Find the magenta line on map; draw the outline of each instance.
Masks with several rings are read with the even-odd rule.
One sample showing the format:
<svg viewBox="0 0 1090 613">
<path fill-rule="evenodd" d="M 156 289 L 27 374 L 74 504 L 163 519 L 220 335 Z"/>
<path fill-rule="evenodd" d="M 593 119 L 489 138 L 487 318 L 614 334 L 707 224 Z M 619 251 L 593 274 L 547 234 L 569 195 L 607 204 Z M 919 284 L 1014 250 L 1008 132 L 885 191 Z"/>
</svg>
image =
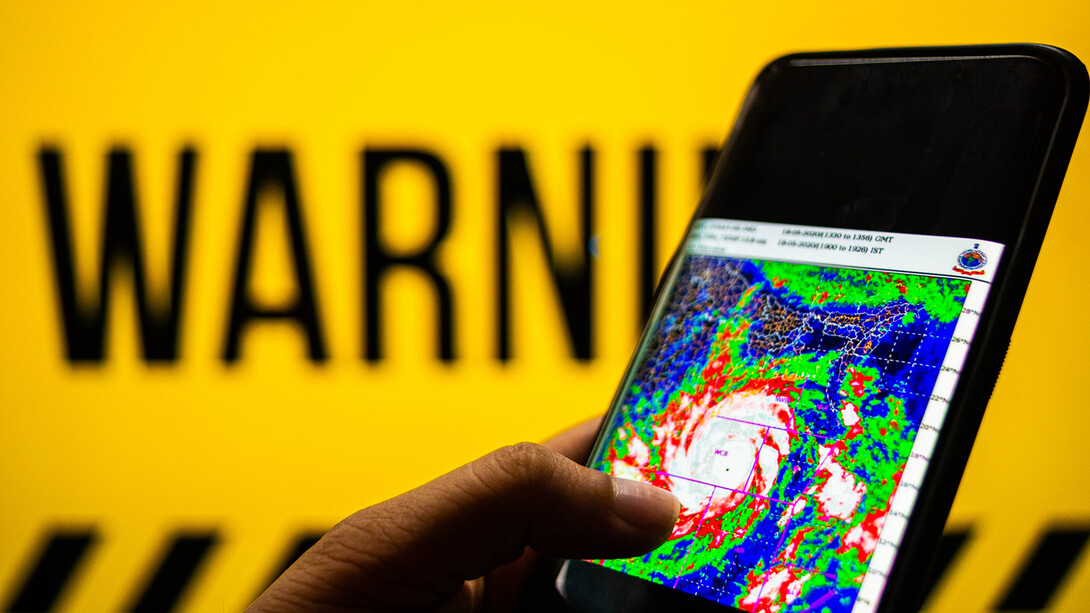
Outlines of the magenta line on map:
<svg viewBox="0 0 1090 613">
<path fill-rule="evenodd" d="M 762 440 L 755 456 L 753 465 L 743 484 L 743 489 L 748 491 L 751 484 L 750 480 L 754 478 L 756 469 L 759 463 L 759 459 L 767 440 L 769 433 L 767 427 L 762 434 Z"/>
<path fill-rule="evenodd" d="M 831 578 L 835 578 L 835 575 L 833 574 L 820 571 L 814 568 L 807 568 L 800 566 L 788 563 L 782 564 L 786 567 L 791 568 L 802 571 L 816 574 Z"/>
<path fill-rule="evenodd" d="M 732 492 L 739 493 L 765 500 L 782 504 L 787 504 L 787 502 L 782 500 L 771 498 L 757 494 L 720 485 L 674 474 L 663 471 L 655 471 L 655 474 L 661 475 L 665 475 L 670 477 L 705 485 L 715 488 L 727 490 Z"/>
<path fill-rule="evenodd" d="M 816 610 L 820 605 L 830 598 L 835 595 L 835 591 L 831 590 L 821 597 L 814 601 L 812 605 L 799 613 L 805 613 Z"/>
<path fill-rule="evenodd" d="M 716 415 L 715 418 L 739 422 L 764 428 L 770 428 L 797 434 L 809 436 L 829 440 L 833 438 L 826 436 L 817 434 L 788 428 L 773 426 L 720 415 Z"/>
<path fill-rule="evenodd" d="M 791 522 L 790 516 L 785 523 L 784 528 L 778 541 L 773 551 L 779 551 L 784 541 Z M 756 602 L 759 603 L 764 590 L 769 578 L 769 572 L 764 573 L 764 580 L 758 593 Z"/>
<path fill-rule="evenodd" d="M 823 457 L 813 472 L 813 475 L 810 481 L 802 490 L 804 495 L 817 481 L 819 473 L 825 463 L 833 454 L 836 448 L 832 446 L 826 454 Z"/>
<path fill-rule="evenodd" d="M 711 497 L 713 497 L 715 492 L 716 486 L 713 486 L 711 496 L 705 506 L 697 526 L 693 533 L 693 542 L 686 551 L 678 575 L 673 586 L 675 589 L 680 581 L 681 576 L 685 571 L 685 563 L 686 563 L 692 548 L 696 540 L 696 535 L 699 531 L 704 521 L 711 504 Z"/>
</svg>

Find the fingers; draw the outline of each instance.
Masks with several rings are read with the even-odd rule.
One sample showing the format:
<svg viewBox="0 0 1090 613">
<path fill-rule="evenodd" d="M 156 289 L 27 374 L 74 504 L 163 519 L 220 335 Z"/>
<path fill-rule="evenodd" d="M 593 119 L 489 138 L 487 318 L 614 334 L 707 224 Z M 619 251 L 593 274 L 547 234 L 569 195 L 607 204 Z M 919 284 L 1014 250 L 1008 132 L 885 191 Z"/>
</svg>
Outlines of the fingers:
<svg viewBox="0 0 1090 613">
<path fill-rule="evenodd" d="M 464 486 L 467 482 L 478 484 L 486 493 L 483 499 L 489 501 L 479 510 L 494 509 L 503 515 L 495 518 L 511 536 L 525 535 L 525 542 L 514 541 L 512 546 L 520 550 L 522 545 L 529 545 L 539 552 L 566 557 L 621 557 L 643 552 L 659 544 L 669 533 L 677 516 L 677 501 L 670 493 L 652 486 L 632 481 L 616 480 L 600 472 L 583 467 L 539 445 L 524 443 L 497 451 L 447 476 Z"/>
<path fill-rule="evenodd" d="M 571 558 L 626 557 L 645 553 L 661 543 L 670 533 L 680 508 L 672 494 L 646 484 L 616 480 L 606 474 L 583 467 L 540 445 L 525 443 L 501 449 L 405 494 L 355 514 L 339 524 L 283 576 L 293 597 L 304 591 L 340 606 L 378 609 L 392 607 L 440 607 L 465 594 L 466 582 L 519 557 L 527 545 L 542 553 Z"/>
<path fill-rule="evenodd" d="M 496 612 L 517 611 L 517 603 L 540 557 L 539 553 L 526 546 L 521 557 L 512 563 L 501 566 L 488 573 L 486 580 L 489 589 L 485 590 L 482 605 L 479 610 Z M 556 435 L 543 443 L 543 446 L 553 450 L 582 465 L 587 459 L 602 421 L 602 417 L 595 417 Z"/>
<path fill-rule="evenodd" d="M 678 503 L 671 494 L 649 485 L 615 480 L 605 474 L 581 466 L 540 445 L 526 443 L 503 448 L 393 500 L 400 522 L 416 531 L 413 541 L 425 545 L 421 549 L 399 548 L 399 554 L 418 562 L 421 558 L 463 579 L 478 577 L 497 565 L 516 559 L 526 544 L 542 553 L 566 557 L 621 557 L 642 553 L 661 543 L 671 531 L 678 512 Z M 366 520 L 370 515 L 365 511 L 351 519 Z"/>
</svg>

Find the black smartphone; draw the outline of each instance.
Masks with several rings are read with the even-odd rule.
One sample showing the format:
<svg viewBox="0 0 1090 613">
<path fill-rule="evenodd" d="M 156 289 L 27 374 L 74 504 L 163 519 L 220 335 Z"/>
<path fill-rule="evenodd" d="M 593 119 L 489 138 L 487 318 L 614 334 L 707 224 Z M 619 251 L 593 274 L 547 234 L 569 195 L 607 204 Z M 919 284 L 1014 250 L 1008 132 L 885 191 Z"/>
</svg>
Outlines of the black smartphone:
<svg viewBox="0 0 1090 613">
<path fill-rule="evenodd" d="M 655 307 L 587 464 L 620 477 L 645 481 L 674 492 L 683 507 L 672 536 L 657 550 L 637 559 L 564 561 L 553 584 L 573 608 L 585 611 L 885 611 L 917 608 L 921 586 L 1001 364 L 1085 110 L 1088 90 L 1086 68 L 1068 52 L 1038 44 L 795 54 L 774 61 L 760 73 L 748 95 L 694 218 L 662 281 Z"/>
</svg>

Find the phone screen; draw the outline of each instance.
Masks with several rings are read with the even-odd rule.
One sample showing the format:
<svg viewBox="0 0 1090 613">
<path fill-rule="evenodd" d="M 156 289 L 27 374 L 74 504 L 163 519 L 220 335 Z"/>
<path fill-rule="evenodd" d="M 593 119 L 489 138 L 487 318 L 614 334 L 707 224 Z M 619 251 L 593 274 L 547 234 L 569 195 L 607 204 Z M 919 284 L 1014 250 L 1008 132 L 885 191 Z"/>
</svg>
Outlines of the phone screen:
<svg viewBox="0 0 1090 613">
<path fill-rule="evenodd" d="M 651 483 L 675 493 L 683 508 L 671 537 L 656 550 L 640 558 L 596 561 L 603 566 L 745 610 L 816 611 L 870 611 L 877 602 L 900 543 L 1003 250 L 1003 244 L 978 239 L 704 218 L 694 222 L 652 322 L 623 385 L 610 424 L 589 465 L 617 476 Z"/>
</svg>

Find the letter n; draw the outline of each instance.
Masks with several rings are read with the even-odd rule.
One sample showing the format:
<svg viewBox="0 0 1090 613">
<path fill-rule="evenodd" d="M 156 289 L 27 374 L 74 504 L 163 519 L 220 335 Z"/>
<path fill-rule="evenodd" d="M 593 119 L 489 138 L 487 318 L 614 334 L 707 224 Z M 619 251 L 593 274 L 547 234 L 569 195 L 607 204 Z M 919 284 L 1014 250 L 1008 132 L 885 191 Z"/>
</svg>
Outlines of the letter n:
<svg viewBox="0 0 1090 613">
<path fill-rule="evenodd" d="M 593 265 L 590 248 L 593 225 L 594 196 L 593 151 L 588 145 L 580 151 L 580 202 L 581 222 L 579 230 L 582 260 L 579 266 L 561 266 L 556 258 L 528 166 L 525 153 L 521 148 L 501 148 L 498 152 L 498 168 L 499 180 L 496 234 L 497 254 L 497 267 L 496 271 L 497 357 L 504 362 L 511 360 L 511 300 L 510 259 L 513 251 L 510 241 L 510 226 L 513 216 L 520 214 L 532 220 L 541 239 L 544 254 L 559 301 L 574 355 L 579 361 L 589 361 L 593 356 L 592 313 L 593 301 Z"/>
</svg>

